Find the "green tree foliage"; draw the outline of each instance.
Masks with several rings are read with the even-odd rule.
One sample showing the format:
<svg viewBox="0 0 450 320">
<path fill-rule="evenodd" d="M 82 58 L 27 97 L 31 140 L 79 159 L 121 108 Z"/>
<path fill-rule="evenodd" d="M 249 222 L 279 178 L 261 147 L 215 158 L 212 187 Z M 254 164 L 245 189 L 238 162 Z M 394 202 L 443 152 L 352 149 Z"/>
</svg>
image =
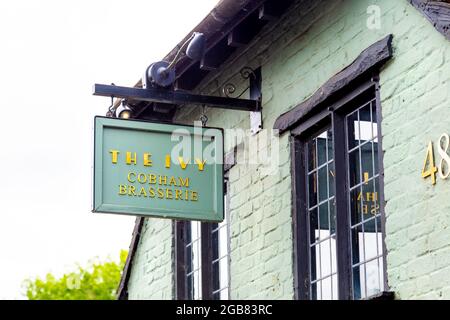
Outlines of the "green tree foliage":
<svg viewBox="0 0 450 320">
<path fill-rule="evenodd" d="M 116 299 L 116 292 L 127 255 L 127 251 L 121 249 L 120 256 L 120 262 L 118 263 L 109 259 L 103 262 L 99 262 L 98 259 L 89 262 L 88 266 L 84 268 L 78 265 L 76 271 L 65 274 L 59 278 L 49 273 L 44 279 L 37 278 L 32 280 L 30 279 L 24 281 L 24 286 L 26 291 L 26 295 L 29 300 L 112 300 Z"/>
</svg>

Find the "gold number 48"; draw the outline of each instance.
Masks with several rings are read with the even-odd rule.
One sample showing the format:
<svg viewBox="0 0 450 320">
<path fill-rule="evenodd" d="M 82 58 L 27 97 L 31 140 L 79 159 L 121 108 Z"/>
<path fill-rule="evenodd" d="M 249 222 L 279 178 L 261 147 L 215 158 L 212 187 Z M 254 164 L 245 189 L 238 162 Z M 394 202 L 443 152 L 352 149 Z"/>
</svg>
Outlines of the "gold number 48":
<svg viewBox="0 0 450 320">
<path fill-rule="evenodd" d="M 431 181 L 433 185 L 436 184 L 436 172 L 438 172 L 440 178 L 444 180 L 450 176 L 450 157 L 448 152 L 450 145 L 450 138 L 448 134 L 444 133 L 440 137 L 437 143 L 438 147 L 438 152 L 441 159 L 438 168 L 435 165 L 434 156 L 434 152 L 433 143 L 430 141 L 428 145 L 426 156 L 422 171 L 422 177 L 425 178 L 431 176 Z"/>
<path fill-rule="evenodd" d="M 434 156 L 433 147 L 433 143 L 430 141 L 428 145 L 426 156 L 422 171 L 422 177 L 425 178 L 431 176 L 431 181 L 433 185 L 436 184 L 436 173 L 438 170 L 436 166 L 435 167 Z"/>
</svg>

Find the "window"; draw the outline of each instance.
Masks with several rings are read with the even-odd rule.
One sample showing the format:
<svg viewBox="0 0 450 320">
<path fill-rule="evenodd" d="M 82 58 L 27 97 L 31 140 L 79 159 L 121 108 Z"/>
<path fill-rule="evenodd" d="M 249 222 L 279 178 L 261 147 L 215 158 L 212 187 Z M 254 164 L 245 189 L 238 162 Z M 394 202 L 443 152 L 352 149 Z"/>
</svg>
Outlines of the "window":
<svg viewBox="0 0 450 320">
<path fill-rule="evenodd" d="M 177 299 L 197 300 L 204 299 L 225 300 L 229 299 L 229 221 L 227 196 L 225 191 L 224 205 L 225 217 L 224 222 L 218 223 L 205 223 L 194 221 L 182 221 L 176 222 L 176 285 Z"/>
<path fill-rule="evenodd" d="M 296 293 L 298 298 L 307 299 L 355 299 L 368 298 L 385 290 L 387 286 L 385 276 L 383 231 L 384 225 L 381 154 L 379 116 L 378 84 L 376 79 L 363 84 L 305 122 L 293 131 L 293 171 L 295 179 L 294 195 L 295 199 L 294 215 L 296 264 Z"/>
<path fill-rule="evenodd" d="M 331 129 L 326 129 L 316 137 L 312 138 L 307 144 L 307 156 L 308 162 L 307 167 L 308 201 L 309 231 L 309 258 L 311 262 L 310 271 L 311 277 L 310 281 L 311 299 L 330 299 L 337 298 L 337 274 L 336 251 L 336 233 L 335 222 L 336 218 L 334 188 L 334 166 L 333 137 Z"/>
<path fill-rule="evenodd" d="M 201 288 L 202 288 L 201 265 L 201 248 L 202 250 L 201 241 L 201 223 L 196 221 L 191 222 L 185 222 L 185 241 L 184 248 L 186 256 L 186 267 L 184 276 L 186 280 L 186 291 L 187 295 L 186 298 L 190 300 L 195 300 L 202 299 L 202 293 Z"/>
<path fill-rule="evenodd" d="M 229 300 L 229 228 L 227 216 L 224 221 L 218 224 L 213 224 L 212 229 L 212 246 L 213 250 L 212 259 L 212 292 L 214 300 Z M 226 207 L 226 200 L 225 205 Z"/>
<path fill-rule="evenodd" d="M 357 299 L 369 297 L 383 290 L 384 279 L 383 252 L 381 225 L 381 214 L 379 198 L 380 182 L 380 175 L 378 149 L 378 129 L 376 109 L 376 99 L 374 98 L 346 116 L 345 121 L 347 136 L 347 157 L 349 171 L 348 178 L 348 185 L 350 220 L 353 290 L 353 298 Z"/>
</svg>

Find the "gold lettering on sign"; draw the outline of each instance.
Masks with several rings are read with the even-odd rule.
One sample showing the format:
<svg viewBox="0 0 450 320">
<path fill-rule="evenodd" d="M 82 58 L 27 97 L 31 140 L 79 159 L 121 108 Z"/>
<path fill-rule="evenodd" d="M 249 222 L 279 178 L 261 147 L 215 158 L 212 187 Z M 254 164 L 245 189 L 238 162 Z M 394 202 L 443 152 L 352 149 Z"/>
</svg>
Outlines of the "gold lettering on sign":
<svg viewBox="0 0 450 320">
<path fill-rule="evenodd" d="M 134 176 L 134 179 L 135 179 L 136 175 L 134 172 L 130 172 L 129 174 L 128 172 L 127 180 L 131 183 L 135 183 L 136 180 L 133 180 L 132 179 L 131 177 Z"/>
<path fill-rule="evenodd" d="M 150 159 L 151 155 L 150 153 L 144 153 L 144 161 L 143 165 L 146 166 L 152 166 L 152 160 Z"/>
<path fill-rule="evenodd" d="M 138 182 L 142 184 L 146 183 L 147 179 L 147 175 L 146 174 L 140 173 L 138 176 Z"/>
<path fill-rule="evenodd" d="M 126 195 L 127 193 L 127 186 L 125 185 L 119 185 L 119 195 Z"/>
<path fill-rule="evenodd" d="M 170 168 L 171 163 L 171 159 L 170 155 L 166 155 L 165 160 L 165 166 L 166 168 Z"/>
<path fill-rule="evenodd" d="M 126 173 L 127 184 L 118 184 L 118 195 L 152 199 L 158 198 L 159 199 L 193 202 L 199 201 L 199 194 L 198 190 L 192 190 L 191 182 L 189 177 L 174 175 L 163 175 L 146 172 L 130 171 Z M 145 167 L 153 167 L 152 154 L 150 152 L 139 154 L 133 151 L 124 151 L 125 155 L 124 159 L 120 159 L 127 165 L 137 165 L 138 157 L 143 160 L 142 165 Z M 181 169 L 184 170 L 190 165 L 194 166 L 200 171 L 204 171 L 206 162 L 200 158 L 188 158 L 178 157 L 177 159 Z M 109 152 L 111 156 L 111 163 L 118 164 L 120 151 L 112 148 Z M 165 155 L 164 164 L 166 168 L 171 168 L 171 155 Z M 376 199 L 376 196 L 367 193 L 367 199 Z M 358 199 L 365 196 L 360 194 Z"/>
<path fill-rule="evenodd" d="M 162 185 L 166 185 L 167 183 L 167 176 L 159 176 L 159 184 Z"/>
<path fill-rule="evenodd" d="M 118 156 L 119 152 L 118 150 L 110 150 L 109 152 L 111 153 L 112 159 L 112 163 L 115 164 L 116 164 L 118 160 Z"/>
<path fill-rule="evenodd" d="M 135 189 L 135 187 L 133 186 L 129 186 L 128 193 L 129 196 L 132 195 L 136 196 Z"/>
<path fill-rule="evenodd" d="M 138 156 L 137 152 L 127 151 L 125 153 L 125 163 L 128 165 L 137 165 L 137 160 Z M 152 167 L 153 165 L 152 154 L 148 152 L 142 154 L 143 163 L 142 161 L 143 167 Z M 199 159 L 198 157 L 194 159 L 192 165 L 196 165 L 199 171 L 204 171 L 205 169 L 206 160 Z M 178 157 L 178 161 L 181 169 L 186 170 L 187 166 L 191 164 L 191 159 L 188 158 L 186 159 L 182 157 Z M 118 163 L 118 157 L 121 151 L 118 150 L 112 149 L 108 151 L 111 155 L 111 161 L 114 165 Z M 171 157 L 168 153 L 166 156 L 165 154 L 164 164 L 165 168 L 171 168 Z"/>
<path fill-rule="evenodd" d="M 187 176 L 184 180 L 182 177 L 179 177 L 179 184 L 180 186 L 189 187 L 189 179 Z"/>
<path fill-rule="evenodd" d="M 131 165 L 133 163 L 135 166 L 137 162 L 137 156 L 136 152 L 132 153 L 133 152 L 126 152 L 126 163 L 127 165 Z"/>
<path fill-rule="evenodd" d="M 177 183 L 175 177 L 172 176 L 170 179 L 169 185 L 175 185 L 176 187 Z"/>
<path fill-rule="evenodd" d="M 206 162 L 206 160 L 202 161 L 199 159 L 195 159 L 196 164 L 197 163 L 199 171 L 203 171 L 204 170 L 204 166 Z"/>
<path fill-rule="evenodd" d="M 179 162 L 181 167 L 183 170 L 186 169 L 187 165 L 188 165 L 190 160 L 189 159 L 185 162 L 183 158 L 182 157 L 178 157 Z"/>
<path fill-rule="evenodd" d="M 140 196 L 144 195 L 142 196 L 147 197 L 147 195 L 146 191 L 144 187 L 141 187 L 141 189 L 139 193 L 139 197 Z"/>
<path fill-rule="evenodd" d="M 183 190 L 176 188 L 157 188 L 149 187 L 147 190 L 145 186 L 136 187 L 132 185 L 119 185 L 119 195 L 125 195 L 137 197 L 150 198 L 156 198 L 169 200 L 192 201 L 199 201 L 199 194 L 197 191 L 189 190 Z"/>
</svg>

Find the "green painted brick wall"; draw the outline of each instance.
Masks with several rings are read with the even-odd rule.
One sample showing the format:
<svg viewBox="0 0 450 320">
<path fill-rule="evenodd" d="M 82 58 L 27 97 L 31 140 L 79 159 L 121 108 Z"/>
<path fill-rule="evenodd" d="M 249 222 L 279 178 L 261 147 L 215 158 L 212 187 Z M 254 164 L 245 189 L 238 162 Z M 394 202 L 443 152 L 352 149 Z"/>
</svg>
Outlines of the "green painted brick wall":
<svg viewBox="0 0 450 320">
<path fill-rule="evenodd" d="M 147 218 L 144 222 L 138 247 L 133 261 L 132 270 L 128 284 L 129 299 L 133 300 L 137 299 L 141 300 L 146 299 L 172 299 L 174 295 L 173 277 L 174 271 L 172 224 L 170 220 L 151 218 Z"/>
<path fill-rule="evenodd" d="M 428 143 L 432 140 L 435 144 L 435 158 L 438 166 L 437 139 L 444 133 L 450 133 L 450 43 L 417 11 L 404 1 L 397 14 L 392 15 L 394 36 L 395 59 L 387 65 L 382 74 L 381 91 L 383 120 L 382 124 L 385 174 L 386 214 L 386 243 L 388 251 L 387 261 L 389 284 L 399 299 L 450 299 L 450 277 L 446 276 L 450 269 L 450 180 L 438 180 L 436 185 L 432 187 L 430 179 L 422 180 L 421 173 Z"/>
<path fill-rule="evenodd" d="M 265 128 L 271 128 L 276 118 L 308 97 L 331 77 L 353 61 L 361 51 L 390 33 L 394 35 L 394 58 L 384 66 L 380 74 L 382 109 L 382 124 L 385 174 L 387 269 L 390 287 L 399 299 L 418 298 L 450 298 L 450 277 L 446 276 L 450 270 L 450 234 L 448 228 L 450 221 L 450 180 L 437 182 L 434 187 L 420 175 L 428 140 L 436 141 L 443 132 L 450 133 L 450 43 L 406 0 L 304 0 L 297 2 L 279 22 L 267 25 L 245 50 L 240 50 L 229 59 L 220 70 L 210 74 L 199 87 L 198 91 L 205 94 L 221 94 L 221 88 L 225 83 L 232 82 L 239 85 L 237 92 L 245 85 L 236 74 L 243 66 L 262 67 L 263 84 L 263 122 Z M 256 165 L 235 165 L 230 172 L 231 258 L 231 297 L 235 299 L 293 299 L 293 274 L 290 158 L 288 133 L 281 137 L 279 148 L 279 170 L 273 175 L 264 174 Z M 134 262 L 129 286 L 130 298 L 173 298 L 174 285 L 171 223 L 153 219 L 147 221 Z M 208 126 L 249 129 L 249 113 L 207 108 Z M 367 7 L 377 5 L 381 11 L 380 29 L 370 30 L 367 26 Z M 185 108 L 177 114 L 176 121 L 190 124 L 200 118 L 200 108 Z M 231 150 L 234 141 L 225 141 L 226 150 Z M 261 145 L 259 152 L 268 146 Z"/>
</svg>

